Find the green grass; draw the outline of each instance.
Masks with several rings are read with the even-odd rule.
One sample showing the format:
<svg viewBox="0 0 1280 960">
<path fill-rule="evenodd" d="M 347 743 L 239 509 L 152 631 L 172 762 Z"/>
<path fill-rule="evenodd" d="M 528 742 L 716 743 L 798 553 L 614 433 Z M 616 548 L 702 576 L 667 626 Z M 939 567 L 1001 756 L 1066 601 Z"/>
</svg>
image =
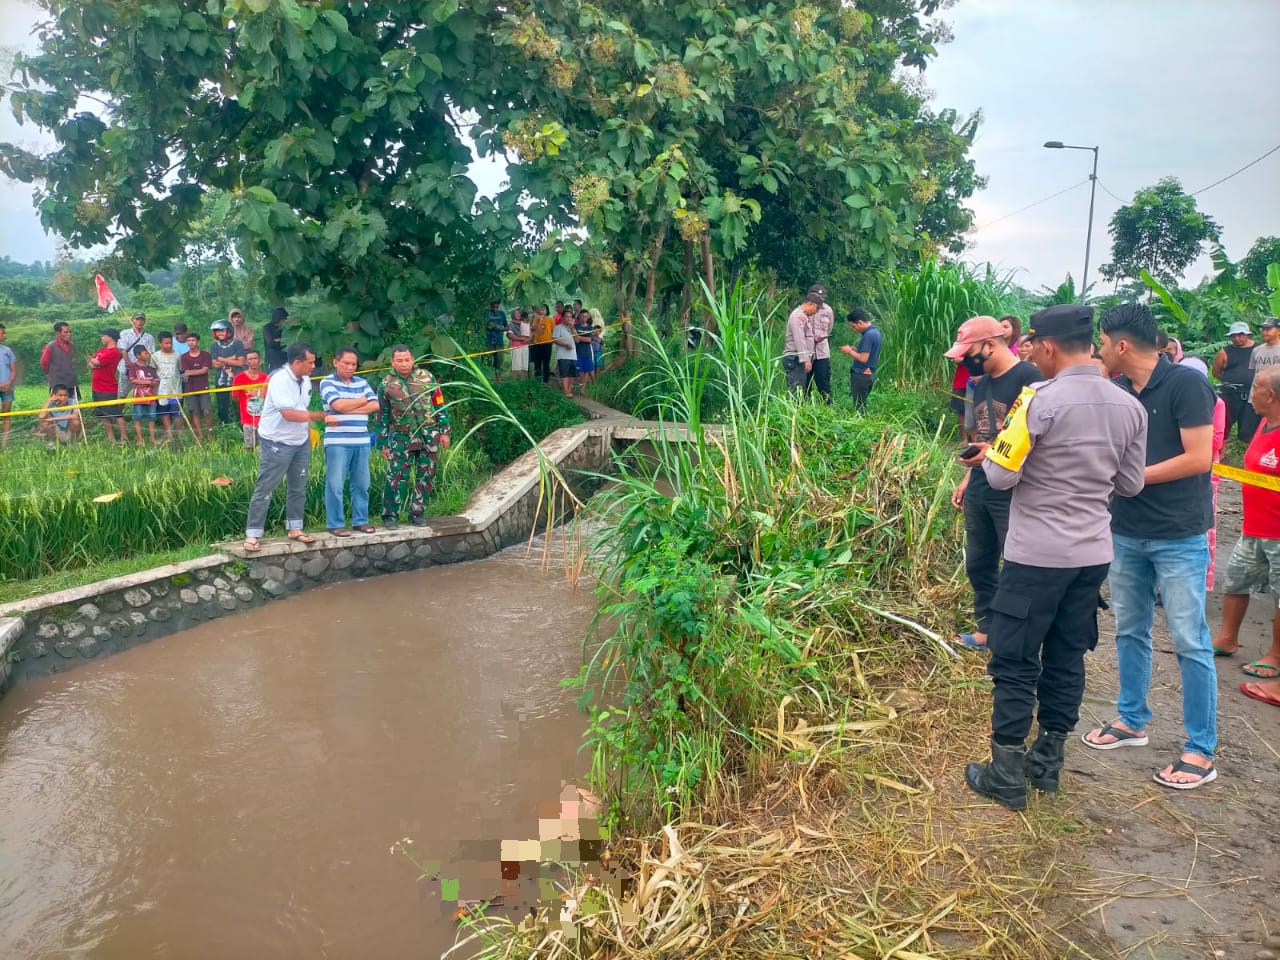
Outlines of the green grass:
<svg viewBox="0 0 1280 960">
<path fill-rule="evenodd" d="M 241 537 L 257 470 L 257 453 L 243 449 L 239 424 L 217 427 L 212 439 L 197 447 L 187 433 L 176 444 L 159 448 L 107 445 L 101 427 L 86 417 L 89 440 L 53 448 L 32 434 L 34 417 L 15 418 L 8 446 L 0 455 L 0 588 L 9 599 L 62 588 L 66 578 L 82 583 L 168 561 L 154 558 L 207 552 L 212 543 Z M 473 491 L 500 465 L 511 461 L 548 432 L 586 419 L 577 406 L 538 383 L 514 382 L 468 389 L 461 383 L 446 385 L 456 445 L 442 453 L 435 492 L 427 506 L 428 516 L 451 515 L 464 509 Z M 323 451 L 315 449 L 307 484 L 305 523 L 311 530 L 325 527 Z M 371 458 L 371 517 L 381 515 L 384 461 L 378 455 Z M 48 396 L 42 385 L 19 386 L 16 409 L 41 406 Z M 490 396 L 500 397 L 519 421 L 485 420 Z M 267 530 L 283 531 L 283 494 L 275 496 Z M 459 441 L 475 428 L 469 442 Z"/>
<path fill-rule="evenodd" d="M 208 546 L 200 544 L 178 549 L 131 556 L 127 558 L 109 560 L 24 581 L 0 580 L 0 603 L 7 603 L 74 588 L 147 569 L 198 558 L 209 554 Z"/>
</svg>

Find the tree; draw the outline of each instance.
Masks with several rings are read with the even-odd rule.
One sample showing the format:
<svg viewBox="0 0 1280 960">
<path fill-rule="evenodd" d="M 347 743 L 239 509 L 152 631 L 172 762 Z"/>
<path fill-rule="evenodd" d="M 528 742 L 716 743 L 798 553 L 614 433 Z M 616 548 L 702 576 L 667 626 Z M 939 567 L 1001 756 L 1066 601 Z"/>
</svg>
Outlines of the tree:
<svg viewBox="0 0 1280 960">
<path fill-rule="evenodd" d="M 1100 272 L 1109 280 L 1138 278 L 1143 268 L 1165 284 L 1174 284 L 1201 253 L 1205 243 L 1219 241 L 1221 229 L 1211 217 L 1199 211 L 1194 198 L 1186 194 L 1177 178 L 1165 177 L 1153 186 L 1137 191 L 1132 202 L 1116 211 L 1111 220 L 1109 230 L 1113 241 L 1112 262 L 1101 267 Z"/>
<path fill-rule="evenodd" d="M 1239 276 L 1245 279 L 1257 290 L 1265 292 L 1268 288 L 1268 266 L 1273 263 L 1280 263 L 1280 237 L 1261 237 L 1256 240 L 1246 255 L 1237 265 Z"/>
<path fill-rule="evenodd" d="M 263 290 L 275 298 L 323 290 L 328 308 L 308 311 L 311 325 L 368 351 L 461 306 L 457 292 L 503 268 L 511 291 L 532 296 L 573 289 L 586 277 L 611 279 L 619 313 L 627 314 L 642 282 L 649 303 L 661 276 L 714 281 L 715 263 L 762 255 L 753 238 L 767 197 L 798 218 L 837 260 L 882 264 L 929 243 L 953 243 L 963 218 L 952 209 L 973 187 L 967 135 L 948 114 L 930 115 L 897 75 L 926 64 L 943 32 L 932 20 L 940 0 L 810 0 L 786 11 L 750 0 L 466 0 L 210 0 L 206 1 L 50 0 L 41 53 L 17 58 L 21 78 L 10 97 L 16 116 L 53 132 L 59 146 L 46 157 L 0 143 L 0 171 L 26 182 L 43 180 L 42 221 L 77 246 L 113 243 L 112 273 L 126 283 L 179 258 L 204 218 L 234 239 L 238 263 L 261 265 Z M 471 139 L 481 152 L 511 157 L 510 188 L 495 200 L 479 199 L 467 172 Z M 87 99 L 105 104 L 97 113 L 81 109 Z"/>
</svg>

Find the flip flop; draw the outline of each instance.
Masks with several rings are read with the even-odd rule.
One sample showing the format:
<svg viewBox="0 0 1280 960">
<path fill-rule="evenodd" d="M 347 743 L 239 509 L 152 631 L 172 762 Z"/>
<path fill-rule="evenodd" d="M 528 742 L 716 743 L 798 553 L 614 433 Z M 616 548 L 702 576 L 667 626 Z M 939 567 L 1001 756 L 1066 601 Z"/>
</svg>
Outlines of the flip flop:
<svg viewBox="0 0 1280 960">
<path fill-rule="evenodd" d="M 249 537 L 244 540 L 243 545 L 243 550 L 247 553 L 257 552 L 261 550 L 261 543 L 258 537 Z"/>
<path fill-rule="evenodd" d="M 1234 656 L 1237 651 L 1235 650 L 1226 650 L 1214 644 L 1212 645 L 1213 651 L 1213 657 L 1229 657 Z"/>
<path fill-rule="evenodd" d="M 1280 667 L 1260 661 L 1256 660 L 1240 668 L 1244 674 L 1263 680 L 1271 680 L 1280 679 Z"/>
<path fill-rule="evenodd" d="M 1251 689 L 1254 685 L 1250 683 L 1241 683 L 1239 686 L 1240 691 L 1246 696 L 1259 702 L 1278 707 L 1280 707 L 1280 697 L 1270 697 L 1261 692 Z"/>
<path fill-rule="evenodd" d="M 959 633 L 954 636 L 958 641 L 960 646 L 970 649 L 984 651 L 989 651 L 988 645 L 977 641 L 975 635 L 968 633 Z"/>
<path fill-rule="evenodd" d="M 312 537 L 305 533 L 299 532 L 296 535 L 291 533 L 288 537 L 289 540 L 303 544 L 312 544 L 316 542 L 314 537 Z"/>
<path fill-rule="evenodd" d="M 1157 771 L 1153 776 L 1153 780 L 1159 784 L 1168 788 L 1178 790 L 1194 790 L 1218 778 L 1216 768 L 1212 765 L 1206 768 L 1180 760 L 1172 765 L 1172 772 L 1199 774 L 1199 779 L 1187 782 L 1180 782 L 1169 780 L 1162 776 L 1163 771 Z"/>
<path fill-rule="evenodd" d="M 1112 736 L 1118 738 L 1111 743 L 1098 743 L 1089 739 L 1089 735 L 1094 731 L 1089 731 L 1081 735 L 1080 739 L 1086 746 L 1096 750 L 1111 750 L 1123 747 L 1137 747 L 1146 746 L 1149 742 L 1148 736 L 1135 734 L 1127 730 L 1117 727 L 1111 722 L 1098 729 L 1097 736 Z"/>
</svg>

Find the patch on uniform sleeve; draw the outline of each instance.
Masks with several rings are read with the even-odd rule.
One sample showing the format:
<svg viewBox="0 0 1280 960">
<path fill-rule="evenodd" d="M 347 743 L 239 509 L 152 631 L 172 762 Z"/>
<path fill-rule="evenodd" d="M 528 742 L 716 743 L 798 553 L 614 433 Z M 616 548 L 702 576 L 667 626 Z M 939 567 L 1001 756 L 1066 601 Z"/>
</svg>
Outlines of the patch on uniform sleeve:
<svg viewBox="0 0 1280 960">
<path fill-rule="evenodd" d="M 445 403 L 442 392 L 438 387 L 434 392 L 432 400 L 433 406 L 443 406 Z"/>
<path fill-rule="evenodd" d="M 1030 404 L 1036 392 L 1032 387 L 1024 387 L 1017 399 L 1010 409 L 1002 429 L 986 452 L 986 458 L 1000 466 L 1014 472 L 1019 471 L 1031 449 L 1032 444 L 1027 425 L 1027 415 Z"/>
</svg>

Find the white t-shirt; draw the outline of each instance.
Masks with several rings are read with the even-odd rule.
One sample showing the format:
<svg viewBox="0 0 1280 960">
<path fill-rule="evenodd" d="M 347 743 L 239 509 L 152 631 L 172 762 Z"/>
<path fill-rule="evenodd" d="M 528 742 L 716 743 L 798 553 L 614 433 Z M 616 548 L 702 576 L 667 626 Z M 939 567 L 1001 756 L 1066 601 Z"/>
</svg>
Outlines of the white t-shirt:
<svg viewBox="0 0 1280 960">
<path fill-rule="evenodd" d="M 263 404 L 261 418 L 258 428 L 258 436 L 264 440 L 295 446 L 310 442 L 310 422 L 285 420 L 279 412 L 284 409 L 308 410 L 312 386 L 309 377 L 297 378 L 287 364 L 270 375 Z"/>
<path fill-rule="evenodd" d="M 572 327 L 564 324 L 557 324 L 553 330 L 553 340 L 556 346 L 556 360 L 576 360 L 577 354 L 573 331 Z"/>
<path fill-rule="evenodd" d="M 167 354 L 161 350 L 151 355 L 151 362 L 155 367 L 159 376 L 158 394 L 162 395 L 182 393 L 181 379 L 179 368 L 180 356 L 176 351 Z"/>
</svg>

